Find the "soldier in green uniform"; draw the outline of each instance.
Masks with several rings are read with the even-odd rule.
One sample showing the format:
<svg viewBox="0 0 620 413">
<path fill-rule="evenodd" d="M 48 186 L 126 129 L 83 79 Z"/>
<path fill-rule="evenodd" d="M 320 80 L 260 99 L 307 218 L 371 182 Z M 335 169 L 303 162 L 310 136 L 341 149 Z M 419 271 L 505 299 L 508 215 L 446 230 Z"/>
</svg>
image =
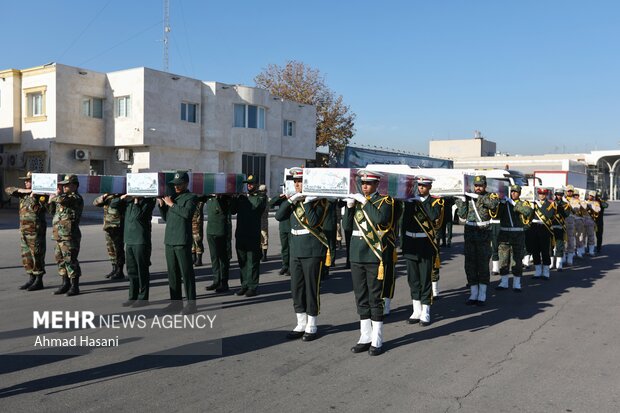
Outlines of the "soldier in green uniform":
<svg viewBox="0 0 620 413">
<path fill-rule="evenodd" d="M 427 176 L 416 176 L 419 195 L 412 199 L 405 202 L 401 225 L 402 237 L 402 252 L 406 262 L 408 282 L 414 311 L 407 321 L 410 324 L 419 324 L 427 327 L 430 323 L 430 308 L 433 302 L 432 285 L 432 273 L 435 268 L 439 269 L 439 247 L 436 236 L 436 231 L 441 225 L 443 215 L 444 199 L 431 196 L 430 192 L 434 179 Z"/>
<path fill-rule="evenodd" d="M 156 202 L 154 198 L 133 197 L 126 195 L 122 195 L 120 200 L 126 203 L 126 207 L 124 227 L 124 237 L 126 248 L 127 272 L 129 279 L 129 293 L 128 300 L 122 304 L 124 306 L 141 307 L 148 304 L 150 276 L 149 268 L 151 264 L 150 259 L 152 250 L 151 237 L 152 228 L 151 223 L 152 213 Z"/>
<path fill-rule="evenodd" d="M 46 232 L 46 216 L 47 196 L 33 194 L 31 189 L 32 183 L 32 174 L 29 172 L 23 177 L 18 178 L 24 181 L 24 188 L 8 187 L 5 190 L 7 195 L 19 198 L 20 243 L 22 260 L 22 263 L 29 278 L 27 282 L 19 287 L 22 290 L 34 291 L 39 290 L 44 288 L 42 279 L 45 272 Z"/>
<path fill-rule="evenodd" d="M 537 190 L 538 198 L 533 204 L 534 214 L 532 218 L 530 230 L 532 234 L 532 252 L 535 269 L 534 278 L 542 278 L 547 281 L 550 277 L 550 273 L 549 269 L 550 263 L 550 252 L 553 245 L 554 236 L 552 227 L 553 223 L 553 219 L 557 212 L 557 207 L 555 203 L 548 198 L 549 194 L 549 189 L 540 187 Z"/>
<path fill-rule="evenodd" d="M 237 255 L 240 269 L 241 287 L 235 294 L 239 296 L 244 295 L 247 297 L 252 297 L 257 295 L 257 289 L 259 281 L 261 250 L 261 216 L 267 204 L 266 196 L 258 191 L 258 184 L 256 178 L 251 174 L 244 183 L 247 183 L 248 195 L 240 195 L 232 199 L 231 209 L 231 213 L 237 215 L 237 224 L 235 234 Z"/>
<path fill-rule="evenodd" d="M 213 280 L 212 284 L 206 287 L 206 291 L 213 291 L 220 293 L 229 291 L 229 287 L 228 283 L 229 277 L 230 259 L 227 244 L 231 234 L 230 221 L 231 217 L 230 210 L 230 205 L 231 201 L 230 196 L 224 195 L 217 195 L 208 199 L 206 203 L 207 215 L 207 226 L 206 235 L 210 253 L 213 276 Z"/>
<path fill-rule="evenodd" d="M 296 339 L 300 338 L 304 341 L 314 341 L 317 337 L 317 317 L 320 311 L 320 278 L 327 255 L 328 243 L 327 238 L 322 231 L 322 222 L 325 218 L 327 201 L 323 199 L 318 200 L 314 197 L 305 197 L 301 194 L 303 186 L 302 182 L 303 168 L 290 168 L 290 173 L 294 182 L 296 193 L 282 203 L 276 214 L 276 220 L 280 221 L 289 220 L 291 228 L 290 251 L 291 291 L 297 320 L 297 326 L 287 334 L 287 339 Z"/>
<path fill-rule="evenodd" d="M 48 203 L 50 212 L 53 216 L 52 226 L 53 230 L 53 238 L 56 242 L 55 249 L 55 258 L 58 265 L 58 271 L 62 279 L 62 285 L 53 293 L 57 295 L 64 294 L 70 296 L 79 295 L 79 280 L 81 273 L 78 257 L 80 251 L 81 233 L 79 226 L 84 204 L 83 199 L 78 192 L 79 182 L 76 175 L 67 175 L 58 184 L 62 186 L 62 190 L 58 189 L 56 195 L 49 198 Z"/>
<path fill-rule="evenodd" d="M 203 209 L 208 197 L 204 196 L 200 196 L 196 198 L 196 209 L 192 217 L 192 236 L 193 240 L 192 247 L 192 261 L 194 266 L 203 266 L 202 258 L 204 251 L 203 235 L 204 231 L 204 218 Z"/>
<path fill-rule="evenodd" d="M 191 248 L 193 242 L 191 221 L 196 207 L 196 195 L 188 191 L 189 175 L 185 172 L 177 172 L 170 184 L 174 185 L 175 195 L 158 198 L 158 202 L 162 218 L 166 221 L 166 226 L 164 239 L 170 295 L 172 301 L 165 311 L 180 311 L 184 314 L 191 314 L 196 312 L 196 296 L 195 275 L 192 263 Z M 181 279 L 185 288 L 185 292 L 188 303 L 184 308 L 182 302 Z"/>
<path fill-rule="evenodd" d="M 556 188 L 554 192 L 555 197 L 554 202 L 556 203 L 557 209 L 553 219 L 552 226 L 555 242 L 555 247 L 552 255 L 550 269 L 555 267 L 558 272 L 563 271 L 563 266 L 565 253 L 566 219 L 570 214 L 571 212 L 570 204 L 565 200 L 564 196 L 565 192 L 564 188 Z"/>
<path fill-rule="evenodd" d="M 289 220 L 284 220 L 279 222 L 279 232 L 281 248 L 282 266 L 279 272 L 280 275 L 290 276 L 289 266 L 290 256 L 289 240 L 290 236 L 290 229 L 291 229 Z M 269 204 L 270 207 L 280 207 L 283 202 L 287 199 L 286 195 L 281 194 L 270 199 Z"/>
<path fill-rule="evenodd" d="M 353 228 L 350 248 L 351 276 L 358 314 L 360 318 L 360 337 L 356 345 L 350 349 L 353 353 L 368 352 L 370 356 L 382 355 L 384 307 L 385 271 L 383 259 L 384 247 L 386 243 L 383 239 L 386 230 L 392 227 L 394 216 L 394 201 L 391 197 L 378 194 L 377 190 L 381 176 L 379 173 L 361 169 L 357 172 L 361 182 L 361 193 L 352 194 L 352 199 L 347 200 L 347 210 L 346 219 L 351 220 Z"/>
<path fill-rule="evenodd" d="M 512 268 L 513 280 L 513 291 L 517 292 L 521 292 L 521 280 L 523 269 L 523 265 L 522 261 L 525 248 L 525 235 L 524 228 L 528 225 L 532 215 L 533 210 L 529 202 L 520 199 L 521 189 L 521 185 L 512 185 L 510 188 L 510 196 L 500 201 L 499 210 L 500 227 L 499 242 L 500 274 L 501 280 L 495 290 L 506 290 L 509 286 L 509 275 L 511 259 L 515 262 Z"/>
<path fill-rule="evenodd" d="M 93 204 L 98 207 L 103 207 L 104 213 L 103 219 L 104 219 L 103 225 L 108 253 L 112 266 L 112 271 L 105 277 L 114 280 L 121 280 L 125 278 L 123 268 L 125 264 L 125 256 L 123 234 L 123 228 L 125 209 L 126 205 L 125 202 L 120 202 L 120 195 L 105 193 L 94 199 Z"/>
<path fill-rule="evenodd" d="M 491 256 L 490 235 L 490 212 L 496 209 L 499 203 L 499 197 L 495 194 L 486 192 L 487 181 L 485 175 L 476 175 L 474 179 L 474 193 L 468 193 L 467 196 L 456 200 L 457 212 L 460 218 L 466 220 L 464 235 L 465 245 L 464 249 L 465 261 L 465 270 L 470 291 L 470 297 L 465 304 L 469 305 L 485 306 L 487 288 L 490 280 L 489 261 Z"/>
</svg>

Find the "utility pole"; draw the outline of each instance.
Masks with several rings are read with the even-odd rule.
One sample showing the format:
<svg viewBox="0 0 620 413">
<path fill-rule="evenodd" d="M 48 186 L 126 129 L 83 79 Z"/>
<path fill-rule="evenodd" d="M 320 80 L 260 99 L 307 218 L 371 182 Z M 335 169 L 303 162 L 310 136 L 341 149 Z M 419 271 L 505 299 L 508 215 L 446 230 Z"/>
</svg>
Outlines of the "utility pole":
<svg viewBox="0 0 620 413">
<path fill-rule="evenodd" d="M 164 23 L 163 30 L 163 70 L 168 73 L 169 67 L 168 42 L 168 36 L 171 30 L 170 26 L 169 15 L 169 0 L 164 0 L 164 20 L 163 25 Z"/>
</svg>

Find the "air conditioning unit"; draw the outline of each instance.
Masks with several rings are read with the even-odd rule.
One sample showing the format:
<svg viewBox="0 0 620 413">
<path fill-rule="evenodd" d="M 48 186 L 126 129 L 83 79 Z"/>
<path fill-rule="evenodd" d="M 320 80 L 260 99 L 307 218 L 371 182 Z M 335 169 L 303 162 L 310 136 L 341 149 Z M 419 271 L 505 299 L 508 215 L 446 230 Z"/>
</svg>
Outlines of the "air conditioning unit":
<svg viewBox="0 0 620 413">
<path fill-rule="evenodd" d="M 6 164 L 8 168 L 15 169 L 22 169 L 24 166 L 24 158 L 23 153 L 19 152 L 17 153 L 7 153 L 6 156 L 7 161 Z"/>
<path fill-rule="evenodd" d="M 6 168 L 7 166 L 7 154 L 3 153 L 0 153 L 0 168 Z"/>
<path fill-rule="evenodd" d="M 81 149 L 75 149 L 74 152 L 74 158 L 77 160 L 81 160 L 81 161 L 90 159 L 90 155 L 89 151 Z"/>
<path fill-rule="evenodd" d="M 116 150 L 117 160 L 121 162 L 130 162 L 131 160 L 132 154 L 132 150 L 128 148 L 120 148 Z"/>
</svg>

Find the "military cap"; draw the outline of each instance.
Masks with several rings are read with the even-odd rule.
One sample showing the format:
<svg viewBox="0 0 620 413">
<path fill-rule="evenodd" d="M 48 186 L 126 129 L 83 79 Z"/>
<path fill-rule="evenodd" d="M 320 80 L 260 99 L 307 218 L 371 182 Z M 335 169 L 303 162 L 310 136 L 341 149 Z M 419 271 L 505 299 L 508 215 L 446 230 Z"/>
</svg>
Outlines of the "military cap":
<svg viewBox="0 0 620 413">
<path fill-rule="evenodd" d="M 32 172 L 30 171 L 28 171 L 26 175 L 27 176 L 20 177 L 17 179 L 24 180 L 31 180 L 32 178 Z"/>
<path fill-rule="evenodd" d="M 570 185 L 566 185 L 565 190 L 568 191 L 573 191 L 574 193 L 574 186 L 569 184 Z"/>
<path fill-rule="evenodd" d="M 510 186 L 510 191 L 513 192 L 513 191 L 516 192 L 521 193 L 522 191 L 522 190 L 521 186 L 517 184 L 514 184 Z"/>
<path fill-rule="evenodd" d="M 554 193 L 557 194 L 563 194 L 565 193 L 565 189 L 560 187 L 559 188 L 555 188 Z"/>
<path fill-rule="evenodd" d="M 256 184 L 257 182 L 257 180 L 255 176 L 253 175 L 249 175 L 246 180 L 243 181 L 243 183 L 250 184 Z"/>
<path fill-rule="evenodd" d="M 588 196 L 592 196 L 595 197 L 597 195 L 596 191 L 592 190 L 588 192 Z"/>
<path fill-rule="evenodd" d="M 179 171 L 175 173 L 174 177 L 169 183 L 174 185 L 178 185 L 189 182 L 189 176 L 187 172 Z"/>
<path fill-rule="evenodd" d="M 57 183 L 62 185 L 74 183 L 72 184 L 78 184 L 79 186 L 79 181 L 77 175 L 73 174 L 69 175 L 65 175 L 63 180 Z"/>
<path fill-rule="evenodd" d="M 538 187 L 537 189 L 537 193 L 540 194 L 546 194 L 550 191 L 548 190 L 550 189 L 542 187 Z"/>
<path fill-rule="evenodd" d="M 298 167 L 294 167 L 294 168 L 289 169 L 289 174 L 291 175 L 292 179 L 302 179 L 303 175 L 303 168 Z"/>
<path fill-rule="evenodd" d="M 478 175 L 474 177 L 474 185 L 485 185 L 487 184 L 487 180 L 485 175 Z"/>
<path fill-rule="evenodd" d="M 434 180 L 434 178 L 428 176 L 422 175 L 418 175 L 415 179 L 417 184 L 419 185 L 426 186 L 432 186 L 432 184 Z"/>
<path fill-rule="evenodd" d="M 361 178 L 361 181 L 371 182 L 375 182 L 380 180 L 382 176 L 383 175 L 377 172 L 365 169 L 361 169 L 357 171 L 357 175 Z"/>
</svg>

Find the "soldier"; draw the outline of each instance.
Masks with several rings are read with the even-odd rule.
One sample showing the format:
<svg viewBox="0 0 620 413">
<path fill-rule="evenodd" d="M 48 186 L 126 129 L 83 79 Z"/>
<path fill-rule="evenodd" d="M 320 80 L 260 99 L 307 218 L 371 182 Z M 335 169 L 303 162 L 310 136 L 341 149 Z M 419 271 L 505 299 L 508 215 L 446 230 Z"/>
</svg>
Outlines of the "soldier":
<svg viewBox="0 0 620 413">
<path fill-rule="evenodd" d="M 165 196 L 157 200 L 162 218 L 166 223 L 164 242 L 171 302 L 165 310 L 171 312 L 179 311 L 183 314 L 192 314 L 196 312 L 196 296 L 195 275 L 191 259 L 191 247 L 193 243 L 192 232 L 192 219 L 196 206 L 196 195 L 188 191 L 189 177 L 186 172 L 177 172 L 169 184 L 174 185 L 175 194 L 171 196 Z M 181 279 L 183 283 L 188 303 L 184 308 L 182 302 Z"/>
<path fill-rule="evenodd" d="M 598 216 L 601 212 L 601 207 L 600 203 L 596 199 L 596 191 L 588 191 L 588 198 L 586 201 L 586 212 L 584 215 L 584 223 L 585 231 L 587 238 L 587 246 L 588 248 L 587 253 L 590 257 L 595 255 L 596 239 L 595 235 L 596 231 L 596 226 L 595 222 L 598 218 Z"/>
<path fill-rule="evenodd" d="M 565 251 L 566 220 L 570 215 L 570 206 L 564 198 L 565 190 L 562 188 L 556 188 L 554 192 L 555 197 L 554 201 L 558 210 L 554 216 L 552 227 L 554 235 L 555 246 L 551 260 L 550 268 L 556 268 L 558 272 L 562 271 L 563 267 Z"/>
<path fill-rule="evenodd" d="M 322 231 L 322 222 L 325 218 L 327 203 L 324 199 L 319 201 L 314 197 L 305 197 L 301 194 L 303 187 L 302 181 L 303 173 L 303 168 L 290 168 L 290 173 L 293 179 L 296 193 L 282 203 L 276 214 L 276 220 L 280 221 L 289 220 L 291 228 L 290 251 L 291 290 L 297 321 L 296 327 L 286 335 L 288 339 L 297 339 L 301 337 L 303 341 L 314 341 L 317 337 L 317 317 L 320 311 L 320 279 L 323 265 L 331 264 L 325 262 L 327 255 L 328 243 L 327 238 Z"/>
<path fill-rule="evenodd" d="M 152 212 L 156 203 L 155 198 L 132 197 L 125 194 L 120 197 L 122 201 L 126 203 L 125 219 L 124 226 L 124 237 L 126 248 L 127 270 L 127 274 L 129 278 L 129 296 L 127 301 L 121 305 L 125 306 L 140 307 L 148 305 L 150 276 L 149 268 L 151 264 L 150 259 L 152 250 L 151 237 L 152 228 L 151 224 Z"/>
<path fill-rule="evenodd" d="M 47 195 L 36 195 L 32 193 L 32 173 L 30 171 L 23 177 L 18 178 L 24 181 L 24 188 L 8 187 L 5 190 L 7 195 L 19 198 L 20 241 L 22 261 L 25 270 L 29 278 L 27 282 L 19 287 L 22 290 L 34 291 L 39 290 L 44 288 L 42 280 L 45 270 L 46 234 L 46 215 Z"/>
<path fill-rule="evenodd" d="M 491 257 L 492 267 L 491 271 L 492 275 L 500 275 L 499 269 L 500 265 L 499 256 L 499 244 L 498 240 L 500 233 L 500 229 L 501 225 L 500 220 L 498 214 L 498 209 L 489 211 L 491 219 L 490 220 L 491 242 L 492 255 Z"/>
<path fill-rule="evenodd" d="M 565 186 L 566 201 L 569 205 L 569 210 L 570 214 L 565 218 L 566 230 L 566 243 L 565 247 L 566 255 L 566 264 L 572 266 L 576 248 L 576 222 L 578 218 L 580 218 L 578 214 L 580 206 L 579 202 L 574 203 L 573 197 L 574 193 L 574 187 L 570 185 Z"/>
<path fill-rule="evenodd" d="M 418 324 L 423 327 L 430 325 L 430 308 L 433 302 L 432 285 L 432 271 L 439 268 L 439 247 L 436 237 L 436 230 L 442 225 L 444 202 L 442 198 L 432 197 L 430 193 L 434 179 L 426 176 L 416 176 L 419 196 L 404 203 L 404 210 L 401 223 L 402 247 L 403 256 L 406 260 L 407 274 L 411 297 L 413 304 L 413 313 L 406 322 L 410 324 Z"/>
<path fill-rule="evenodd" d="M 376 356 L 382 354 L 384 307 L 383 295 L 385 290 L 385 266 L 390 265 L 389 261 L 384 264 L 384 247 L 387 242 L 383 239 L 386 230 L 393 227 L 394 211 L 394 201 L 391 197 L 378 194 L 377 190 L 381 176 L 379 173 L 363 170 L 357 171 L 361 181 L 361 193 L 353 194 L 352 199 L 347 199 L 347 210 L 346 219 L 352 220 L 353 229 L 351 240 L 351 275 L 358 313 L 360 320 L 360 337 L 357 344 L 350 349 L 354 353 L 368 351 L 369 355 Z"/>
<path fill-rule="evenodd" d="M 530 230 L 532 234 L 532 252 L 534 265 L 535 269 L 534 278 L 542 278 L 547 281 L 550 277 L 549 267 L 550 265 L 550 254 L 551 248 L 554 244 L 554 235 L 552 227 L 554 215 L 557 213 L 557 207 L 555 203 L 548 198 L 549 194 L 549 189 L 540 187 L 537 190 L 538 198 L 533 204 L 534 213 Z"/>
<path fill-rule="evenodd" d="M 491 256 L 490 235 L 490 211 L 495 210 L 500 202 L 497 194 L 486 192 L 487 181 L 485 175 L 476 175 L 474 179 L 474 193 L 469 193 L 465 199 L 458 198 L 456 202 L 459 217 L 466 220 L 464 236 L 465 246 L 464 252 L 465 258 L 465 270 L 470 291 L 470 297 L 465 304 L 469 305 L 485 306 L 487 287 L 490 281 L 489 262 Z"/>
<path fill-rule="evenodd" d="M 587 204 L 580 199 L 580 195 L 578 191 L 574 191 L 571 198 L 569 200 L 574 217 L 575 228 L 574 231 L 574 249 L 575 253 L 578 258 L 583 258 L 585 251 L 585 227 L 584 216 L 588 213 L 586 212 Z M 567 198 L 569 192 L 567 189 Z"/>
<path fill-rule="evenodd" d="M 525 234 L 524 229 L 529 223 L 532 217 L 533 210 L 529 202 L 519 198 L 522 190 L 521 186 L 516 184 L 510 186 L 510 196 L 501 201 L 499 208 L 500 230 L 499 239 L 500 274 L 501 280 L 495 290 L 504 290 L 509 288 L 509 275 L 511 260 L 515 263 L 512 268 L 513 280 L 513 292 L 522 292 L 521 280 L 523 269 L 522 261 L 525 247 Z"/>
<path fill-rule="evenodd" d="M 203 210 L 207 197 L 205 196 L 198 196 L 196 199 L 196 209 L 192 217 L 192 236 L 193 240 L 192 247 L 192 259 L 193 265 L 198 267 L 203 265 L 202 258 L 204 251 L 203 235 L 204 231 L 204 217 Z"/>
<path fill-rule="evenodd" d="M 261 217 L 266 207 L 267 201 L 265 195 L 259 192 L 256 178 L 250 174 L 247 179 L 243 182 L 247 184 L 248 194 L 238 196 L 232 200 L 231 209 L 231 214 L 237 214 L 237 224 L 235 233 L 237 254 L 240 270 L 241 287 L 235 294 L 241 296 L 252 297 L 257 295 L 257 289 L 259 281 L 261 250 Z"/>
<path fill-rule="evenodd" d="M 269 209 L 266 206 L 261 216 L 261 239 L 262 259 L 263 263 L 267 261 L 267 256 L 269 240 L 269 225 L 268 221 Z M 266 185 L 262 184 L 258 188 L 259 193 L 266 197 L 267 197 L 267 192 Z"/>
<path fill-rule="evenodd" d="M 206 287 L 206 291 L 214 291 L 217 293 L 229 292 L 229 287 L 228 283 L 229 279 L 230 258 L 227 244 L 231 234 L 230 219 L 231 221 L 230 206 L 231 200 L 229 196 L 225 195 L 218 195 L 208 199 L 206 204 L 207 212 L 207 241 L 210 253 L 213 276 L 213 280 L 212 284 Z"/>
<path fill-rule="evenodd" d="M 603 235 L 604 225 L 604 211 L 608 208 L 608 204 L 605 199 L 603 199 L 597 190 L 596 199 L 600 204 L 601 210 L 597 217 L 596 224 L 597 228 L 596 235 L 597 242 L 596 247 L 596 253 L 600 253 L 602 246 Z"/>
<path fill-rule="evenodd" d="M 108 253 L 112 266 L 112 271 L 104 277 L 114 280 L 121 280 L 125 278 L 123 267 L 125 263 L 125 256 L 123 236 L 124 215 L 126 206 L 125 202 L 120 201 L 121 195 L 104 193 L 104 194 L 94 199 L 93 205 L 99 207 L 103 207 L 104 212 L 103 219 L 103 229 L 105 233 L 106 244 Z"/>
<path fill-rule="evenodd" d="M 442 247 L 450 248 L 453 234 L 453 213 L 452 208 L 455 202 L 454 197 L 448 196 L 442 198 L 444 203 L 442 224 L 437 233 L 437 241 L 441 248 Z"/>
<path fill-rule="evenodd" d="M 62 285 L 53 293 L 56 295 L 65 294 L 69 296 L 79 295 L 79 280 L 81 273 L 78 257 L 80 251 L 81 233 L 79 226 L 84 204 L 83 199 L 78 192 L 79 182 L 76 175 L 66 175 L 62 181 L 58 182 L 62 189 L 58 189 L 56 195 L 49 198 L 48 203 L 50 212 L 53 216 L 52 226 L 53 230 L 53 238 L 56 242 L 55 249 L 55 258 L 58 265 L 58 271 L 62 279 Z"/>
<path fill-rule="evenodd" d="M 280 275 L 290 276 L 289 266 L 290 256 L 289 240 L 290 238 L 290 220 L 284 220 L 279 222 L 279 230 L 281 249 L 282 263 L 282 267 L 279 272 Z M 269 204 L 270 207 L 278 206 L 278 209 L 287 198 L 285 194 L 281 194 L 270 199 Z"/>
</svg>

